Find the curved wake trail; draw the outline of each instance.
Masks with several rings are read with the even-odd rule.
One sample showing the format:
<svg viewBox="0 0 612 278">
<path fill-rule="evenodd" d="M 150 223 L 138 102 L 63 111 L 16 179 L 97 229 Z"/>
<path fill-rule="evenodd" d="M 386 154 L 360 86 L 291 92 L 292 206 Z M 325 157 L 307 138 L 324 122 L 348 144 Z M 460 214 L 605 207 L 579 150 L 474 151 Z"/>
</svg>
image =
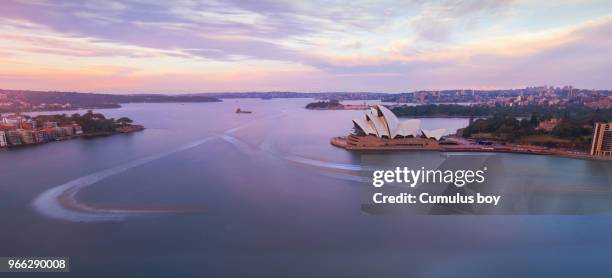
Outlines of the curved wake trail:
<svg viewBox="0 0 612 278">
<path fill-rule="evenodd" d="M 316 167 L 334 169 L 338 170 L 357 171 L 362 171 L 363 167 L 360 165 L 340 163 L 328 162 L 329 161 L 316 160 L 302 157 L 294 155 L 284 155 L 283 157 L 288 160 L 298 163 Z"/>
<path fill-rule="evenodd" d="M 251 148 L 249 145 L 235 137 L 225 134 L 221 134 L 223 135 L 219 135 L 219 138 L 224 140 L 232 145 L 240 151 L 244 153 L 249 153 L 251 152 Z"/>
<path fill-rule="evenodd" d="M 198 210 L 170 209 L 124 209 L 100 208 L 89 206 L 76 200 L 76 196 L 79 191 L 100 181 L 139 166 L 162 158 L 183 151 L 199 146 L 215 138 L 215 135 L 190 143 L 179 148 L 142 158 L 114 167 L 84 176 L 55 187 L 49 189 L 43 192 L 32 201 L 32 207 L 39 213 L 48 217 L 58 219 L 77 222 L 120 221 L 131 216 L 140 216 L 150 214 L 177 213 L 182 212 L 192 212 Z M 274 118 L 282 116 L 285 112 L 281 112 L 280 114 L 264 117 L 225 131 L 225 134 L 233 133 L 256 124 L 262 120 Z M 230 141 L 232 140 L 221 135 L 220 137 Z"/>
<path fill-rule="evenodd" d="M 269 140 L 265 140 L 260 146 L 260 150 L 261 149 L 265 151 L 274 155 L 293 162 L 306 165 L 311 166 L 336 170 L 342 170 L 359 172 L 367 169 L 358 164 L 354 164 L 338 163 L 312 159 L 290 154 L 281 153 L 273 149 L 271 144 Z"/>
<path fill-rule="evenodd" d="M 335 163 L 305 158 L 293 155 L 285 155 L 279 154 L 268 149 L 260 148 L 262 151 L 266 151 L 266 153 L 278 158 L 305 165 L 312 166 L 319 168 L 323 168 L 337 170 L 358 171 L 362 170 L 360 165 L 347 164 Z M 235 137 L 225 134 L 219 136 L 219 138 L 224 140 L 232 145 L 242 153 L 249 154 L 256 150 L 243 141 Z M 366 178 L 356 175 L 336 173 L 321 173 L 322 175 L 342 180 L 362 182 L 368 181 Z"/>
<path fill-rule="evenodd" d="M 287 160 L 296 163 L 309 166 L 314 166 L 318 168 L 337 170 L 345 170 L 353 172 L 357 172 L 364 169 L 359 165 L 351 164 L 336 163 L 302 157 L 294 155 L 290 155 L 282 154 L 273 150 L 268 139 L 259 146 L 260 150 L 277 158 Z M 222 139 L 233 145 L 237 149 L 242 152 L 248 154 L 256 150 L 243 141 L 235 137 L 225 134 L 218 136 Z M 369 179 L 356 175 L 338 173 L 334 173 L 330 171 L 329 173 L 325 172 L 321 172 L 322 175 L 333 178 L 343 180 L 355 182 L 367 182 Z"/>
<path fill-rule="evenodd" d="M 103 209 L 91 207 L 76 201 L 75 196 L 80 190 L 107 178 L 118 174 L 139 166 L 173 154 L 194 148 L 207 142 L 214 137 L 210 137 L 196 141 L 173 150 L 153 155 L 139 159 L 114 167 L 81 177 L 61 185 L 52 188 L 45 191 L 35 198 L 32 203 L 34 209 L 39 213 L 48 217 L 78 222 L 109 221 L 119 221 L 124 219 L 129 216 L 151 213 L 162 213 L 175 212 L 172 210 L 137 210 L 115 209 Z"/>
<path fill-rule="evenodd" d="M 270 140 L 265 140 L 259 147 L 259 149 L 278 158 L 304 165 L 316 167 L 321 169 L 334 170 L 341 170 L 353 172 L 359 172 L 369 169 L 360 165 L 341 163 L 337 163 L 301 157 L 296 155 L 292 155 L 280 153 L 274 150 L 271 145 Z M 253 149 L 243 141 L 235 137 L 226 134 L 218 136 L 222 139 L 230 143 L 240 151 L 246 153 L 250 153 Z M 367 178 L 357 175 L 337 173 L 329 172 L 330 173 L 321 172 L 322 175 L 337 179 L 355 182 L 368 182 Z"/>
</svg>

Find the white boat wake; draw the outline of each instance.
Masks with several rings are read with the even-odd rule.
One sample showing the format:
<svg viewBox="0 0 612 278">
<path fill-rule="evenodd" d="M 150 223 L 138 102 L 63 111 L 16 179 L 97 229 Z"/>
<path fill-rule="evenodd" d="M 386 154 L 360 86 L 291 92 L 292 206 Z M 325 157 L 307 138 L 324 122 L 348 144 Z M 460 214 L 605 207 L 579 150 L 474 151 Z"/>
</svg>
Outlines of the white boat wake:
<svg viewBox="0 0 612 278">
<path fill-rule="evenodd" d="M 32 201 L 32 206 L 35 211 L 50 218 L 76 222 L 119 221 L 121 221 L 128 217 L 135 216 L 183 212 L 192 212 L 197 211 L 192 209 L 127 209 L 94 207 L 78 201 L 75 197 L 79 191 L 100 181 L 139 166 L 162 158 L 177 153 L 199 146 L 217 137 L 214 135 L 188 144 L 173 150 L 164 152 L 135 160 L 130 162 L 84 176 L 55 187 L 53 187 L 43 192 Z M 264 117 L 225 131 L 225 134 L 233 133 L 258 123 L 262 120 L 281 116 L 283 113 L 280 114 Z M 219 135 L 222 139 L 224 135 Z"/>
<path fill-rule="evenodd" d="M 116 209 L 107 209 L 95 208 L 79 202 L 75 199 L 76 194 L 82 189 L 107 178 L 118 174 L 139 166 L 173 154 L 187 150 L 202 145 L 215 137 L 209 137 L 201 140 L 196 141 L 173 150 L 146 157 L 88 175 L 76 179 L 61 185 L 52 188 L 45 191 L 35 198 L 32 203 L 34 210 L 43 215 L 52 218 L 78 222 L 111 221 L 120 221 L 130 216 L 157 213 L 165 213 L 174 212 L 174 210 L 138 210 Z"/>
<path fill-rule="evenodd" d="M 262 150 L 287 160 L 297 163 L 305 165 L 336 170 L 340 170 L 351 171 L 357 172 L 365 170 L 361 165 L 355 164 L 339 163 L 312 159 L 299 156 L 291 154 L 284 153 L 274 150 L 268 138 L 258 147 Z"/>
<path fill-rule="evenodd" d="M 347 172 L 358 173 L 368 169 L 357 164 L 338 163 L 312 159 L 290 154 L 282 153 L 273 149 L 269 140 L 267 139 L 259 146 L 259 150 L 284 160 L 303 165 L 319 168 L 319 169 L 349 171 Z M 321 171 L 320 174 L 333 178 L 355 182 L 362 182 L 367 181 L 367 179 L 358 175 L 338 172 L 329 172 Z M 243 141 L 235 137 L 225 134 L 219 137 L 228 142 L 241 151 L 245 153 L 249 153 L 253 151 L 253 148 Z"/>
<path fill-rule="evenodd" d="M 176 149 L 149 156 L 78 178 L 58 186 L 50 188 L 39 195 L 32 201 L 32 206 L 35 211 L 47 217 L 62 220 L 78 222 L 121 221 L 129 217 L 138 216 L 186 212 L 192 212 L 197 211 L 192 209 L 140 209 L 106 208 L 93 206 L 77 201 L 76 196 L 80 190 L 108 178 L 142 165 L 162 158 L 177 153 L 199 146 L 215 138 L 220 138 L 230 143 L 243 152 L 248 153 L 254 150 L 239 138 L 228 135 L 262 122 L 258 120 L 277 118 L 283 114 L 276 115 L 268 116 L 228 130 L 221 134 L 215 135 L 187 144 Z M 360 165 L 336 163 L 311 159 L 298 156 L 278 153 L 272 149 L 268 142 L 264 142 L 258 149 L 286 160 L 305 165 L 336 170 L 342 170 L 356 172 L 363 170 Z M 324 175 L 346 180 L 355 181 L 362 180 L 358 176 L 336 173 L 329 173 Z"/>
</svg>

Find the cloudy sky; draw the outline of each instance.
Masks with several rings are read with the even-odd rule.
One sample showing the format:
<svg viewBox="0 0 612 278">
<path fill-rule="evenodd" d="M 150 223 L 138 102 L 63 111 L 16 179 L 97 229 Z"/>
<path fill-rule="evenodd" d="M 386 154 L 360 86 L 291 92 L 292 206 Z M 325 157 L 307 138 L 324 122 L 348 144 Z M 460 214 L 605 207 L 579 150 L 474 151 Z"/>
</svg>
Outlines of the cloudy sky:
<svg viewBox="0 0 612 278">
<path fill-rule="evenodd" d="M 582 88 L 612 89 L 612 1 L 561 0 L 557 1 L 496 0 L 412 1 L 273 1 L 263 0 L 197 1 L 125 1 L 1 0 L 0 5 L 0 89 L 60 90 L 125 93 L 144 92 L 180 93 L 189 92 L 272 91 L 369 91 L 392 92 L 426 89 L 475 88 L 514 88 L 537 85 L 571 85 Z"/>
</svg>

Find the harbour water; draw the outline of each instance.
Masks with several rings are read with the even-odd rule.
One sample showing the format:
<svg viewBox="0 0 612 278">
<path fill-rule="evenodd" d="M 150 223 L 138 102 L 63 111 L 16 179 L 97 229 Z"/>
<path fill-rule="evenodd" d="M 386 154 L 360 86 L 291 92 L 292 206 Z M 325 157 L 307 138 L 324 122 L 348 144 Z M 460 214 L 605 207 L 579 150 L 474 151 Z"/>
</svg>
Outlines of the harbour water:
<svg viewBox="0 0 612 278">
<path fill-rule="evenodd" d="M 381 277 L 533 277 L 611 276 L 612 270 L 609 259 L 612 254 L 612 215 L 568 216 L 372 216 L 361 212 L 361 184 L 342 174 L 358 166 L 359 155 L 331 146 L 329 138 L 346 134 L 352 129 L 351 119 L 362 115 L 362 111 L 312 111 L 303 108 L 311 99 L 230 99 L 220 103 L 155 104 L 127 104 L 119 109 L 98 110 L 109 117 L 127 116 L 147 128 L 144 132 L 89 139 L 78 139 L 0 152 L 0 216 L 3 221 L 0 242 L 2 256 L 70 256 L 70 274 L 74 277 L 132 277 L 136 275 L 154 277 Z M 504 180 L 511 184 L 612 188 L 612 163 L 535 155 L 500 154 L 504 167 Z M 423 129 L 446 128 L 451 132 L 467 124 L 467 119 L 422 119 Z M 70 189 L 79 203 L 87 205 L 91 210 L 77 213 L 58 204 L 57 194 Z M 402 153 L 406 160 L 417 161 L 440 153 Z M 180 208 L 203 208 L 197 212 L 182 213 Z M 601 191 L 596 197 L 609 198 L 612 192 Z M 254 112 L 250 114 L 236 114 L 236 108 Z"/>
</svg>

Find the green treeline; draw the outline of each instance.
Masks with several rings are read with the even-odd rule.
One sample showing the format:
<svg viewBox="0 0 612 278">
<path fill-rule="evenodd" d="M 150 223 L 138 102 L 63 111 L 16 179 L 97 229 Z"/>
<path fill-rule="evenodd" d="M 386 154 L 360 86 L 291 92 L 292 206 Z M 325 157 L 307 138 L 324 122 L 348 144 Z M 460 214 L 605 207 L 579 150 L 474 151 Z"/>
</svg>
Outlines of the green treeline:
<svg viewBox="0 0 612 278">
<path fill-rule="evenodd" d="M 463 137 L 470 137 L 475 134 L 482 133 L 490 133 L 496 137 L 510 141 L 514 141 L 527 136 L 549 134 L 559 138 L 574 140 L 584 136 L 589 136 L 592 132 L 592 125 L 587 122 L 582 122 L 575 119 L 567 118 L 561 119 L 555 128 L 550 132 L 536 129 L 540 120 L 535 113 L 532 117 L 520 120 L 513 117 L 501 116 L 495 116 L 490 118 L 474 120 L 468 127 L 463 129 Z"/>
<path fill-rule="evenodd" d="M 33 120 L 37 122 L 37 125 L 41 126 L 46 122 L 56 122 L 60 125 L 63 125 L 75 123 L 81 126 L 84 133 L 109 132 L 114 132 L 118 126 L 123 126 L 131 124 L 133 121 L 126 117 L 122 117 L 116 120 L 113 118 L 106 118 L 102 113 L 95 113 L 91 110 L 82 115 L 76 113 L 69 116 L 65 114 L 51 115 L 42 115 L 33 117 Z"/>
<path fill-rule="evenodd" d="M 553 118 L 571 118 L 580 121 L 593 121 L 597 122 L 606 121 L 612 121 L 612 108 L 604 109 L 595 109 L 583 106 L 573 106 L 569 107 L 553 106 L 539 106 L 535 105 L 523 106 L 496 106 L 492 107 L 479 105 L 471 106 L 452 104 L 429 104 L 431 105 L 408 106 L 401 106 L 391 109 L 397 116 L 404 117 L 430 117 L 434 116 L 445 117 L 491 117 L 495 116 L 520 117 L 531 117 L 532 114 L 537 113 L 542 119 Z"/>
<path fill-rule="evenodd" d="M 539 117 L 537 113 L 533 113 L 529 118 L 518 119 L 514 117 L 503 115 L 496 115 L 492 117 L 475 120 L 471 120 L 469 126 L 463 129 L 462 134 L 463 137 L 478 137 L 479 135 L 488 134 L 490 138 L 496 139 L 508 142 L 518 142 L 538 145 L 542 145 L 550 147 L 559 146 L 581 149 L 588 149 L 593 131 L 593 119 L 598 117 L 593 113 L 582 115 L 575 115 L 568 113 L 558 119 L 558 124 L 550 131 L 538 129 L 538 125 L 542 120 L 551 119 Z"/>
<path fill-rule="evenodd" d="M 587 150 L 591 139 L 594 123 L 612 121 L 612 109 L 595 109 L 583 106 L 562 107 L 558 106 L 523 106 L 513 107 L 497 106 L 493 107 L 483 106 L 466 106 L 451 104 L 443 104 L 434 105 L 408 106 L 394 107 L 393 112 L 399 116 L 422 117 L 470 117 L 470 125 L 463 129 L 461 134 L 463 137 L 484 138 L 499 140 L 505 142 L 517 142 L 549 146 L 561 146 Z M 551 119 L 558 119 L 558 124 L 550 131 L 538 129 L 540 122 Z"/>
<path fill-rule="evenodd" d="M 340 107 L 342 106 L 338 100 L 330 100 L 328 101 L 320 101 L 307 104 L 305 108 L 308 109 L 327 109 Z"/>
</svg>

